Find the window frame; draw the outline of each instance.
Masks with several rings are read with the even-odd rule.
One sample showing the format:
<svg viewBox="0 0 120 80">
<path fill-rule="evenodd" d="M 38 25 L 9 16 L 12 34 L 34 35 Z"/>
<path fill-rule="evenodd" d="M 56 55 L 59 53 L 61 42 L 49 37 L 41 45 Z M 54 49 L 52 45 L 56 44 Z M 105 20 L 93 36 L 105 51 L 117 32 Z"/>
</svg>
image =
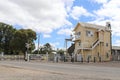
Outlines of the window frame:
<svg viewBox="0 0 120 80">
<path fill-rule="evenodd" d="M 89 37 L 95 36 L 94 35 L 94 34 L 92 30 L 86 30 L 86 36 Z"/>
<path fill-rule="evenodd" d="M 110 44 L 106 43 L 106 47 L 110 46 L 108 45 Z"/>
<path fill-rule="evenodd" d="M 76 38 L 80 38 L 81 34 L 80 30 L 79 32 L 76 32 L 75 38 L 78 39 Z"/>
</svg>

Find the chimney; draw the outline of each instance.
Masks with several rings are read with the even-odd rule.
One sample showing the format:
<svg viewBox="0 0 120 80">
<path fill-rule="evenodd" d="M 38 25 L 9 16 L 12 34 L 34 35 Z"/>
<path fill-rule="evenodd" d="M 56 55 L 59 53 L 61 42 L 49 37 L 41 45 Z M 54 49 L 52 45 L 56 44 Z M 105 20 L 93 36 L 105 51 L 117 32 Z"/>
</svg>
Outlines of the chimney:
<svg viewBox="0 0 120 80">
<path fill-rule="evenodd" d="M 111 29 L 111 26 L 110 22 L 106 22 L 106 27 L 109 29 Z"/>
</svg>

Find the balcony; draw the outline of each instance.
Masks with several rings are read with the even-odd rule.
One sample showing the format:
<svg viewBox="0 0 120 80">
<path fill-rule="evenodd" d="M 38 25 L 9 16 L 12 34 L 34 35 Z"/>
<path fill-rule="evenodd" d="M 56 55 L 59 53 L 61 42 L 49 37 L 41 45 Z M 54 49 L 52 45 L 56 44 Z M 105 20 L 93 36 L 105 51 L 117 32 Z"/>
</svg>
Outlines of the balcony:
<svg viewBox="0 0 120 80">
<path fill-rule="evenodd" d="M 79 41 L 80 39 L 80 35 L 74 35 L 72 40 L 75 41 Z"/>
<path fill-rule="evenodd" d="M 75 34 L 74 32 L 73 41 L 80 40 L 80 38 L 81 32 L 76 32 Z"/>
<path fill-rule="evenodd" d="M 83 42 L 85 43 L 81 43 L 81 45 L 77 46 L 77 49 L 86 49 L 90 50 L 91 48 L 91 44 L 87 42 Z"/>
</svg>

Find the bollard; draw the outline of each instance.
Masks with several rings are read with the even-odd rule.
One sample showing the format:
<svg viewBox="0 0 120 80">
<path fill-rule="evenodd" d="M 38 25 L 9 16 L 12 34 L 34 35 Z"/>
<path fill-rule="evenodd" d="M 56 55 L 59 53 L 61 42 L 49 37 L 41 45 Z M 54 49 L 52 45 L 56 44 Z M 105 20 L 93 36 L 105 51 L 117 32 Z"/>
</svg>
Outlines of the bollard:
<svg viewBox="0 0 120 80">
<path fill-rule="evenodd" d="M 55 55 L 54 60 L 55 63 L 57 59 Z"/>
<path fill-rule="evenodd" d="M 99 57 L 99 62 L 101 62 L 101 57 Z"/>
<path fill-rule="evenodd" d="M 83 58 L 81 56 L 81 61 L 83 64 Z"/>
<path fill-rule="evenodd" d="M 66 62 L 65 56 L 64 58 L 64 62 Z"/>
<path fill-rule="evenodd" d="M 57 56 L 56 61 L 58 64 L 58 58 Z"/>
<path fill-rule="evenodd" d="M 94 56 L 94 64 L 96 62 L 96 58 Z"/>
<path fill-rule="evenodd" d="M 89 64 L 89 58 L 88 56 L 87 61 Z"/>
<path fill-rule="evenodd" d="M 74 59 L 73 57 L 73 61 L 74 63 Z"/>
<path fill-rule="evenodd" d="M 73 63 L 74 62 L 74 58 L 71 58 L 71 62 Z"/>
<path fill-rule="evenodd" d="M 4 60 L 4 52 L 1 52 L 1 60 Z"/>
<path fill-rule="evenodd" d="M 27 57 L 27 61 L 30 61 L 30 54 L 28 54 Z"/>
</svg>

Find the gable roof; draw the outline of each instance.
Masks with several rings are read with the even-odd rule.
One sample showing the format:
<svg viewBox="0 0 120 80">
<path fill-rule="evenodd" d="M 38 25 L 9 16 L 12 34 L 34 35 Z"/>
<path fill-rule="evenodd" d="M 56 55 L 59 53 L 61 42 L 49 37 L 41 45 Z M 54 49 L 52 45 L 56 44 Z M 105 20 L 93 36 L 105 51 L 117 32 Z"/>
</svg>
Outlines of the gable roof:
<svg viewBox="0 0 120 80">
<path fill-rule="evenodd" d="M 79 22 L 73 30 L 74 32 L 78 27 L 79 25 L 83 27 L 92 28 L 104 30 L 108 29 L 105 27 L 107 26 L 103 26 L 94 24 L 89 23 Z"/>
</svg>

